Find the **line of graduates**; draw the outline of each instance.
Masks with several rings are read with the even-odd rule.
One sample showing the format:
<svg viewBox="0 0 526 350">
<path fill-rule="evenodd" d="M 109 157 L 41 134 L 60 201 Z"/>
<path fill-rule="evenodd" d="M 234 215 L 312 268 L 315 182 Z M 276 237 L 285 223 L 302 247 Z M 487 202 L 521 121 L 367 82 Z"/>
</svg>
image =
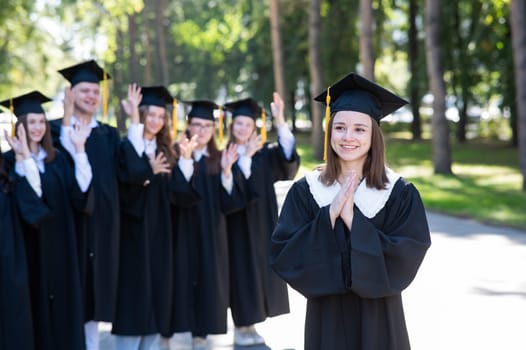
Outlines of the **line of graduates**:
<svg viewBox="0 0 526 350">
<path fill-rule="evenodd" d="M 273 185 L 275 181 L 293 179 L 300 165 L 294 138 L 285 122 L 281 97 L 275 93 L 270 107 L 277 126 L 278 142 L 266 143 L 266 119 L 258 136 L 255 122 L 266 111 L 251 98 L 229 102 L 221 107 L 209 100 L 188 100 L 187 129 L 174 143 L 169 112 L 175 100 L 164 86 L 139 86 L 131 83 L 121 105 L 129 117 L 128 135 L 121 137 L 115 128 L 95 118 L 102 97 L 100 83 L 112 78 L 92 59 L 59 71 L 71 85 L 64 90 L 64 117 L 49 122 L 41 105 L 50 99 L 36 91 L 0 102 L 17 117 L 14 134 L 5 136 L 12 148 L 0 157 L 0 209 L 2 232 L 0 236 L 0 349 L 99 349 L 98 322 L 111 322 L 116 349 L 150 349 L 160 338 L 165 346 L 174 333 L 191 332 L 194 350 L 207 348 L 207 335 L 226 333 L 229 307 L 235 324 L 234 342 L 237 346 L 265 343 L 253 326 L 267 318 L 289 312 L 286 284 L 270 268 L 267 261 L 271 234 L 277 220 L 277 203 Z M 225 148 L 220 150 L 215 140 L 216 114 L 223 121 L 222 108 L 231 112 L 230 137 Z"/>
</svg>

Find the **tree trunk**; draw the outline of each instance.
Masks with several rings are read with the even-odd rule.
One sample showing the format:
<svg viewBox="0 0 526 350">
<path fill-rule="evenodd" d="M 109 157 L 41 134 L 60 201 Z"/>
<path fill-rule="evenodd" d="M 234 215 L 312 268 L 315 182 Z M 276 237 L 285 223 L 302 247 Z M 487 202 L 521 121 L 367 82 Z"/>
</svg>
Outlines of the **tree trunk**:
<svg viewBox="0 0 526 350">
<path fill-rule="evenodd" d="M 322 66 L 321 62 L 320 45 L 320 33 L 321 29 L 320 18 L 320 0 L 310 0 L 309 17 L 309 60 L 310 82 L 310 95 L 315 96 L 323 90 Z M 312 125 L 311 142 L 313 146 L 313 154 L 315 158 L 320 160 L 323 159 L 324 141 L 322 126 L 322 109 L 319 103 L 310 103 L 311 107 L 311 115 Z"/>
<path fill-rule="evenodd" d="M 517 122 L 518 126 L 519 158 L 523 177 L 522 190 L 526 192 L 526 32 L 525 28 L 526 4 L 526 0 L 511 0 L 511 17 L 512 41 L 516 87 Z"/>
<path fill-rule="evenodd" d="M 137 53 L 136 51 L 137 35 L 136 16 L 137 15 L 133 14 L 128 16 L 128 29 L 129 51 L 129 62 L 130 82 L 139 83 Z"/>
<path fill-rule="evenodd" d="M 373 15 L 372 0 L 360 0 L 360 61 L 362 68 L 362 75 L 371 80 L 374 80 L 374 64 L 373 41 Z"/>
<path fill-rule="evenodd" d="M 271 36 L 273 63 L 273 69 L 275 85 L 275 89 L 281 96 L 285 103 L 285 111 L 288 111 L 291 104 L 288 100 L 289 98 L 286 87 L 284 67 L 281 33 L 281 29 L 279 19 L 279 0 L 270 0 L 270 16 Z"/>
<path fill-rule="evenodd" d="M 164 13 L 165 7 L 164 0 L 155 0 L 155 31 L 156 35 L 155 40 L 155 45 L 158 57 L 158 63 L 157 68 L 158 76 L 158 80 L 162 85 L 167 86 L 169 82 L 169 76 L 167 60 L 164 31 L 165 33 L 164 24 Z"/>
<path fill-rule="evenodd" d="M 411 126 L 412 136 L 413 140 L 420 140 L 422 137 L 421 117 L 419 112 L 420 102 L 420 98 L 421 98 L 418 84 L 420 80 L 419 70 L 417 65 L 419 53 L 418 34 L 416 20 L 418 9 L 418 4 L 417 0 L 410 0 L 409 7 L 409 21 L 410 25 L 409 30 L 409 60 L 411 76 L 410 81 L 410 88 L 411 104 L 413 119 Z"/>
<path fill-rule="evenodd" d="M 425 0 L 426 27 L 426 53 L 430 90 L 434 97 L 433 103 L 432 130 L 433 161 L 435 174 L 451 174 L 451 154 L 449 140 L 449 133 L 447 121 L 445 114 L 445 100 L 446 94 L 445 83 L 443 77 L 443 67 L 441 59 L 440 32 L 440 0 Z"/>
<path fill-rule="evenodd" d="M 117 128 L 121 134 L 126 132 L 126 122 L 127 116 L 122 107 L 119 96 L 123 96 L 123 90 L 125 89 L 126 83 L 123 81 L 125 77 L 123 73 L 126 72 L 122 69 L 114 69 L 112 76 L 113 84 L 113 96 L 118 96 L 112 100 L 116 101 L 115 106 L 115 116 L 116 120 Z M 124 60 L 125 55 L 124 53 L 124 49 L 126 45 L 125 40 L 125 35 L 122 30 L 117 30 L 117 39 L 116 56 Z"/>
</svg>

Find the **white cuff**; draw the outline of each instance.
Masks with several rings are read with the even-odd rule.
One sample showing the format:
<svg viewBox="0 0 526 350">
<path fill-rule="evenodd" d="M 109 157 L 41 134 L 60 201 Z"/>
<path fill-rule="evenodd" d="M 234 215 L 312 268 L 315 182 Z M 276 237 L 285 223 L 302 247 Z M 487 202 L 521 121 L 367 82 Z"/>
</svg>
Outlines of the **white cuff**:
<svg viewBox="0 0 526 350">
<path fill-rule="evenodd" d="M 38 196 L 38 197 L 42 197 L 42 191 L 40 175 L 36 164 L 33 158 L 29 157 L 23 161 L 24 174 L 26 178 L 30 185 Z"/>
<path fill-rule="evenodd" d="M 233 176 L 231 175 L 227 178 L 222 172 L 221 175 L 221 181 L 222 185 L 229 195 L 230 194 L 232 193 L 233 185 Z"/>
<path fill-rule="evenodd" d="M 290 160 L 292 153 L 294 149 L 295 141 L 294 135 L 292 133 L 286 125 L 283 125 L 278 128 L 278 140 L 284 151 L 286 159 Z"/>
<path fill-rule="evenodd" d="M 246 180 L 247 179 L 251 176 L 251 168 L 252 158 L 244 155 L 242 156 L 240 156 L 238 160 L 238 165 L 240 168 Z"/>
<path fill-rule="evenodd" d="M 181 157 L 178 161 L 178 165 L 186 180 L 188 182 L 193 174 L 193 159 L 188 159 Z"/>
<path fill-rule="evenodd" d="M 61 125 L 60 141 L 62 145 L 69 153 L 72 157 L 75 153 L 75 147 L 71 140 L 70 135 L 70 134 L 72 130 L 72 126 L 67 126 Z"/>
<path fill-rule="evenodd" d="M 143 140 L 144 124 L 138 123 L 139 124 L 132 123 L 129 125 L 128 132 L 128 136 L 127 134 L 128 139 L 132 144 L 136 151 L 139 157 L 141 157 L 145 150 L 145 148 Z"/>
<path fill-rule="evenodd" d="M 85 152 L 79 153 L 74 153 L 73 158 L 75 165 L 75 177 L 78 184 L 82 192 L 86 192 L 92 180 L 92 169 L 87 156 Z"/>
</svg>

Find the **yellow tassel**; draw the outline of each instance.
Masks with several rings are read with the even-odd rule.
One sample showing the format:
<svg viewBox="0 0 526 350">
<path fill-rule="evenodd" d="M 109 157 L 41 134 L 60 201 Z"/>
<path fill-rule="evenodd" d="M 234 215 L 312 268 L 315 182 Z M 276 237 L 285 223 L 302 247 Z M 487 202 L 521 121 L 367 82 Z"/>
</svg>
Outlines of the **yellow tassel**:
<svg viewBox="0 0 526 350">
<path fill-rule="evenodd" d="M 108 109 L 108 83 L 107 74 L 104 70 L 103 77 L 103 110 L 102 121 L 105 122 L 106 122 L 107 115 Z"/>
<path fill-rule="evenodd" d="M 177 101 L 175 97 L 173 100 L 172 120 L 173 136 L 173 140 L 175 140 L 177 135 Z"/>
<path fill-rule="evenodd" d="M 9 108 L 11 115 L 11 137 L 14 138 L 15 136 L 15 120 L 13 100 L 11 98 L 10 100 L 10 104 Z"/>
<path fill-rule="evenodd" d="M 223 136 L 224 138 L 223 131 L 223 113 L 222 106 L 219 106 L 218 125 L 218 139 L 219 145 L 222 145 L 223 141 Z"/>
<path fill-rule="evenodd" d="M 330 92 L 330 88 L 331 87 L 327 88 L 326 100 L 325 121 L 325 125 L 324 146 L 324 153 L 323 160 L 325 161 L 327 160 L 328 144 L 328 137 L 329 129 L 328 131 L 329 126 L 330 116 L 330 99 L 331 101 Z"/>
<path fill-rule="evenodd" d="M 262 143 L 264 144 L 267 140 L 266 120 L 266 112 L 264 108 L 263 108 L 261 113 L 262 123 L 260 134 L 261 134 Z"/>
</svg>

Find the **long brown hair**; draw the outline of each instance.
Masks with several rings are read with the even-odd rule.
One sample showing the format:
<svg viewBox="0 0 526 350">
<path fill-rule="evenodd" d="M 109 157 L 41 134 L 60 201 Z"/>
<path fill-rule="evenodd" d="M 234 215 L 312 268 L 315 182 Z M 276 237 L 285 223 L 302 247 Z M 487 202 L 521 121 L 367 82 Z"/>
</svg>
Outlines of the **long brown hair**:
<svg viewBox="0 0 526 350">
<path fill-rule="evenodd" d="M 385 169 L 385 147 L 383 134 L 378 123 L 372 119 L 371 138 L 371 146 L 368 152 L 362 171 L 363 176 L 366 180 L 367 187 L 379 189 L 385 189 L 388 180 Z M 329 140 L 326 163 L 322 170 L 320 177 L 321 182 L 328 186 L 334 184 L 341 172 L 341 168 L 337 155 L 332 148 Z M 335 113 L 330 118 L 328 129 L 328 139 L 331 140 L 332 134 L 332 127 Z"/>
<path fill-rule="evenodd" d="M 44 113 L 44 117 L 46 129 L 43 137 L 40 144 L 44 150 L 47 154 L 44 160 L 45 164 L 51 162 L 55 157 L 55 148 L 53 147 L 53 143 L 49 124 Z M 26 136 L 28 144 L 30 142 L 28 129 L 28 125 L 27 120 L 28 114 L 23 114 L 17 117 L 17 121 L 15 125 L 15 130 L 18 130 L 18 126 L 22 123 L 26 131 Z"/>
<path fill-rule="evenodd" d="M 172 146 L 172 142 L 173 143 L 171 134 L 167 110 L 165 109 L 163 116 L 164 124 L 160 131 L 155 135 L 158 151 L 163 153 L 171 167 L 175 166 L 176 159 L 176 155 L 174 150 Z M 140 121 L 144 124 L 147 113 L 148 113 L 149 107 L 148 105 L 144 105 L 139 107 L 139 111 Z"/>
</svg>

